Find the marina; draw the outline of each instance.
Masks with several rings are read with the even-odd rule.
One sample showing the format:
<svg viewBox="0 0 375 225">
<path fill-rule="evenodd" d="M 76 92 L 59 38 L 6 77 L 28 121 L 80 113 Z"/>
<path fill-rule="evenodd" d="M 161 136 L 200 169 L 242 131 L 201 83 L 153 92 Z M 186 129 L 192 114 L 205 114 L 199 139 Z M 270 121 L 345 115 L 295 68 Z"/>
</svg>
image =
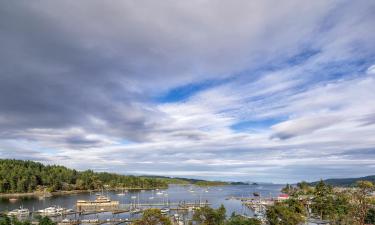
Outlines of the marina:
<svg viewBox="0 0 375 225">
<path fill-rule="evenodd" d="M 30 212 L 21 218 L 33 218 L 34 215 L 45 215 L 49 217 L 60 224 L 126 224 L 138 218 L 142 215 L 143 210 L 155 208 L 160 209 L 163 215 L 167 215 L 178 224 L 182 224 L 191 217 L 195 209 L 205 206 L 210 206 L 216 208 L 222 204 L 226 207 L 228 216 L 233 212 L 244 216 L 251 217 L 256 216 L 253 209 L 247 206 L 239 197 L 231 198 L 230 196 L 250 196 L 255 191 L 261 192 L 264 195 L 271 193 L 277 198 L 281 185 L 275 185 L 256 186 L 246 185 L 231 185 L 206 188 L 190 185 L 186 186 L 178 185 L 170 185 L 169 189 L 164 190 L 124 191 L 125 190 L 113 191 L 107 191 L 100 193 L 81 193 L 73 195 L 47 197 L 42 200 L 35 198 L 20 198 L 17 202 L 12 202 L 7 199 L 0 199 L 0 211 L 9 212 L 22 206 Z"/>
</svg>

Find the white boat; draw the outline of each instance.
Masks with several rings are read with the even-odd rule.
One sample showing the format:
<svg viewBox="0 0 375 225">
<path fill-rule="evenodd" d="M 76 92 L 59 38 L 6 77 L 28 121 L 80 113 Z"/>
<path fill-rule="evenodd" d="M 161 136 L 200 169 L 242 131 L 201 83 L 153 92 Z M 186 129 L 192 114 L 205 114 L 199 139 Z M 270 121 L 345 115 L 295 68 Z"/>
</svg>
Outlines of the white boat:
<svg viewBox="0 0 375 225">
<path fill-rule="evenodd" d="M 70 219 L 66 218 L 61 221 L 63 223 L 70 223 L 72 221 Z"/>
<path fill-rule="evenodd" d="M 168 208 L 163 208 L 160 210 L 162 214 L 166 214 L 171 210 Z"/>
<path fill-rule="evenodd" d="M 130 213 L 133 214 L 137 214 L 142 212 L 142 210 L 138 208 L 135 208 L 131 210 Z"/>
<path fill-rule="evenodd" d="M 62 214 L 67 212 L 71 212 L 72 210 L 73 209 L 68 209 L 60 207 L 52 206 L 53 207 L 44 208 L 46 209 L 38 210 L 37 212 L 44 215 L 51 215 Z"/>
<path fill-rule="evenodd" d="M 117 194 L 119 196 L 124 196 L 125 194 L 124 189 L 122 192 Z"/>
<path fill-rule="evenodd" d="M 21 207 L 20 209 L 15 209 L 7 213 L 8 216 L 28 216 L 30 213 L 29 209 L 26 209 Z"/>
<path fill-rule="evenodd" d="M 156 195 L 163 195 L 163 192 L 157 192 Z"/>
<path fill-rule="evenodd" d="M 57 208 L 53 206 L 51 207 L 50 207 L 36 211 L 39 213 L 46 215 L 53 215 L 57 214 Z"/>
</svg>

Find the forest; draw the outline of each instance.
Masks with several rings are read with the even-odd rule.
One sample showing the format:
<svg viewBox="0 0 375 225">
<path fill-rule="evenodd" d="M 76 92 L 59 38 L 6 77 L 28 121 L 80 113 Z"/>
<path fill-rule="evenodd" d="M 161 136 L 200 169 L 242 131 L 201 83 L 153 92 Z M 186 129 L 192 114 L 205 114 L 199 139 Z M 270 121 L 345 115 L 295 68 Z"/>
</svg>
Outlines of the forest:
<svg viewBox="0 0 375 225">
<path fill-rule="evenodd" d="M 70 169 L 63 166 L 55 165 L 44 165 L 38 162 L 9 159 L 0 159 L 0 193 L 21 193 L 39 191 L 47 191 L 51 192 L 56 191 L 89 190 L 100 189 L 104 187 L 113 188 L 165 188 L 169 185 L 166 181 L 159 179 L 122 175 L 104 172 L 95 172 L 91 170 L 82 171 L 78 171 L 74 169 Z"/>
</svg>

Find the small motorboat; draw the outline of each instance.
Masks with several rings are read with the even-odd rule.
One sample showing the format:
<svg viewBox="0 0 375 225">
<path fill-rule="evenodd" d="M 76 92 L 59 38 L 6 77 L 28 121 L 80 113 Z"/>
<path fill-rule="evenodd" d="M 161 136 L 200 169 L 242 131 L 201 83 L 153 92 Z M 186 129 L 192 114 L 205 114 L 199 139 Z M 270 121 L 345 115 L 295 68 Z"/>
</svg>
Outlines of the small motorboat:
<svg viewBox="0 0 375 225">
<path fill-rule="evenodd" d="M 166 214 L 171 210 L 168 208 L 163 208 L 159 211 L 161 211 L 161 213 L 165 215 Z"/>
<path fill-rule="evenodd" d="M 19 200 L 16 198 L 9 198 L 9 202 L 15 202 Z"/>
</svg>

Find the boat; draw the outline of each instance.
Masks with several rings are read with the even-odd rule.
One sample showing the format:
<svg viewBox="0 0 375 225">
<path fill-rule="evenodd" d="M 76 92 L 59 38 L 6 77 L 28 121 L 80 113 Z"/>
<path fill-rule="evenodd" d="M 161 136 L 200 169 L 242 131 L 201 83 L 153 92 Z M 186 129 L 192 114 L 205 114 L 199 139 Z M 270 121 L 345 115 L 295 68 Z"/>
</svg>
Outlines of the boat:
<svg viewBox="0 0 375 225">
<path fill-rule="evenodd" d="M 70 219 L 66 218 L 61 221 L 63 223 L 70 223 L 72 221 Z"/>
<path fill-rule="evenodd" d="M 86 224 L 95 223 L 99 223 L 99 219 L 85 219 L 81 220 L 81 223 L 88 223 Z"/>
<path fill-rule="evenodd" d="M 163 213 L 164 215 L 168 213 L 170 210 L 169 208 L 163 208 L 160 210 L 162 215 Z"/>
<path fill-rule="evenodd" d="M 125 194 L 124 189 L 122 192 L 117 194 L 119 196 L 124 196 Z"/>
<path fill-rule="evenodd" d="M 28 216 L 30 213 L 29 209 L 20 207 L 19 209 L 15 209 L 7 213 L 8 216 L 20 216 L 20 217 L 24 216 Z"/>
<path fill-rule="evenodd" d="M 83 209 L 94 208 L 101 208 L 105 207 L 116 208 L 119 206 L 119 201 L 114 201 L 103 195 L 98 195 L 94 201 L 84 200 L 77 200 L 76 205 L 76 207 L 79 211 Z"/>
<path fill-rule="evenodd" d="M 53 215 L 57 214 L 57 208 L 54 206 L 46 208 L 45 209 L 39 210 L 37 212 L 42 214 L 45 215 Z"/>
<path fill-rule="evenodd" d="M 101 196 L 98 196 L 94 202 L 99 203 L 107 203 L 112 201 L 107 197 L 103 195 L 99 195 Z"/>
<path fill-rule="evenodd" d="M 68 209 L 60 207 L 52 206 L 41 210 L 39 210 L 37 212 L 44 215 L 52 215 L 61 214 L 69 212 L 73 211 L 71 210 L 73 209 Z"/>
<path fill-rule="evenodd" d="M 142 210 L 138 208 L 135 208 L 129 211 L 131 212 L 129 213 L 133 214 L 137 214 L 142 212 Z"/>
<path fill-rule="evenodd" d="M 15 202 L 19 200 L 16 198 L 9 198 L 9 202 Z"/>
<path fill-rule="evenodd" d="M 163 195 L 163 192 L 160 192 L 160 191 L 155 194 L 157 195 Z"/>
</svg>

